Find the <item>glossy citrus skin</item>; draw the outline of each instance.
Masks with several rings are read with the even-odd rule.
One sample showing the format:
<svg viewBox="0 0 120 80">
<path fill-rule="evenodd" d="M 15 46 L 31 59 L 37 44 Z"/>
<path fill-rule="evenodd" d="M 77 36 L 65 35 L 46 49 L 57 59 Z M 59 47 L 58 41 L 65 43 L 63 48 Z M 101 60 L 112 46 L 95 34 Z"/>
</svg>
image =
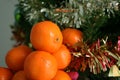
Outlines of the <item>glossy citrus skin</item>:
<svg viewBox="0 0 120 80">
<path fill-rule="evenodd" d="M 61 70 L 58 70 L 56 74 L 56 76 L 51 80 L 71 80 L 70 76 L 65 72 Z"/>
<path fill-rule="evenodd" d="M 57 71 L 57 62 L 54 56 L 47 52 L 43 51 L 35 51 L 33 52 L 26 58 L 24 66 L 24 70 L 27 76 L 30 80 L 51 80 L 55 75 Z"/>
<path fill-rule="evenodd" d="M 83 35 L 81 31 L 73 28 L 64 28 L 66 29 L 62 30 L 63 40 L 63 44 L 67 45 L 68 46 L 73 46 L 77 43 L 83 41 Z"/>
<path fill-rule="evenodd" d="M 16 72 L 12 78 L 12 80 L 27 80 L 27 76 L 26 78 L 25 74 L 23 70 Z"/>
<path fill-rule="evenodd" d="M 58 64 L 58 69 L 63 69 L 67 67 L 71 61 L 71 54 L 69 50 L 65 45 L 60 45 L 62 46 L 58 49 L 60 50 L 57 50 L 54 54 L 53 52 L 53 57 L 54 55 L 56 59 Z"/>
<path fill-rule="evenodd" d="M 0 67 L 0 80 L 11 80 L 12 76 L 13 76 L 13 74 L 8 68 Z"/>
<path fill-rule="evenodd" d="M 62 43 L 63 39 L 62 33 L 61 32 L 58 26 L 54 23 L 50 21 L 42 21 L 44 22 L 40 22 L 34 25 L 32 28 L 30 35 L 30 40 L 34 48 L 38 50 L 47 51 L 51 53 L 56 52 L 54 51 L 58 50 Z"/>
<path fill-rule="evenodd" d="M 29 55 L 29 53 L 33 52 L 31 51 L 33 50 L 29 48 L 29 47 L 25 45 L 22 45 L 18 46 L 9 50 L 5 58 L 6 63 L 8 67 L 14 71 L 22 70 L 23 68 L 25 58 Z"/>
</svg>

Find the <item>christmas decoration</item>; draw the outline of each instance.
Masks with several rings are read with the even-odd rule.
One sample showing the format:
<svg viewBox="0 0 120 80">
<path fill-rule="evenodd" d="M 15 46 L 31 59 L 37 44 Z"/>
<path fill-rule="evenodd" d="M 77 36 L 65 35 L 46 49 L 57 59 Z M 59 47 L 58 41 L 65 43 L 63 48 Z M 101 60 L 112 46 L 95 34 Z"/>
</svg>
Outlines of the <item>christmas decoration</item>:
<svg viewBox="0 0 120 80">
<path fill-rule="evenodd" d="M 112 76 L 119 77 L 120 76 L 120 72 L 117 66 L 115 65 L 114 64 L 111 68 L 110 73 L 109 71 L 109 76 L 112 77 Z"/>
<path fill-rule="evenodd" d="M 102 78 L 100 77 L 108 77 L 112 75 L 112 77 L 116 76 L 113 71 L 112 71 L 114 64 L 117 70 L 116 74 L 117 73 L 119 73 L 118 67 L 119 69 L 120 65 L 120 26 L 120 0 L 61 0 L 57 1 L 51 0 L 48 1 L 44 0 L 18 0 L 18 3 L 16 7 L 15 14 L 15 20 L 16 22 L 11 26 L 12 32 L 13 34 L 12 39 L 16 41 L 15 47 L 21 44 L 25 44 L 32 48 L 35 50 L 31 43 L 30 38 L 30 33 L 32 28 L 36 23 L 41 22 L 47 20 L 51 21 L 58 25 L 61 31 L 66 29 L 67 28 L 72 28 L 81 31 L 83 35 L 82 36 L 83 40 L 71 46 L 69 46 L 65 44 L 70 51 L 72 56 L 72 58 L 70 64 L 64 70 L 64 71 L 69 72 L 78 72 L 79 74 L 78 80 L 80 79 L 82 75 L 88 78 L 90 78 L 90 80 L 98 80 Z"/>
<path fill-rule="evenodd" d="M 77 80 L 79 75 L 78 72 L 68 72 L 68 73 L 72 80 Z"/>
</svg>

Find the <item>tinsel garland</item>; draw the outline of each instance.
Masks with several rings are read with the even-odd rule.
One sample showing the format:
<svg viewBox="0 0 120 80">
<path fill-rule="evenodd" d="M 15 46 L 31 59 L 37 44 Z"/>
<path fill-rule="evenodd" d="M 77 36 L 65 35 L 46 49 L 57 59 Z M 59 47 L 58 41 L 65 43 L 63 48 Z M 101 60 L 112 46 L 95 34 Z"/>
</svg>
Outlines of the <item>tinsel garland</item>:
<svg viewBox="0 0 120 80">
<path fill-rule="evenodd" d="M 71 63 L 68 68 L 69 69 L 75 71 L 73 70 L 77 71 L 79 70 L 83 72 L 88 68 L 91 70 L 89 71 L 93 73 L 96 74 L 107 71 L 108 69 L 109 67 L 109 69 L 114 65 L 120 66 L 119 63 L 120 65 L 120 48 L 119 50 L 120 46 L 120 40 L 118 40 L 118 44 L 114 45 L 113 44 L 112 42 L 108 42 L 107 39 L 107 37 L 105 41 L 104 39 L 100 40 L 98 38 L 98 41 L 93 43 L 94 44 L 88 45 L 84 43 L 78 43 L 72 48 L 68 48 L 70 49 L 73 56 Z"/>
</svg>

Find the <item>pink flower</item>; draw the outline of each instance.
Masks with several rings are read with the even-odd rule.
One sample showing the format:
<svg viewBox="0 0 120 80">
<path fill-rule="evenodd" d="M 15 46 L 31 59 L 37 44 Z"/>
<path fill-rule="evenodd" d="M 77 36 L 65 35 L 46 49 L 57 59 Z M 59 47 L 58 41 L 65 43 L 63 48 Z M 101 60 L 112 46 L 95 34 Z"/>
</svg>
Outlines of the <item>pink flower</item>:
<svg viewBox="0 0 120 80">
<path fill-rule="evenodd" d="M 71 80 L 77 80 L 79 76 L 79 73 L 77 72 L 68 72 L 68 74 L 71 78 Z"/>
</svg>

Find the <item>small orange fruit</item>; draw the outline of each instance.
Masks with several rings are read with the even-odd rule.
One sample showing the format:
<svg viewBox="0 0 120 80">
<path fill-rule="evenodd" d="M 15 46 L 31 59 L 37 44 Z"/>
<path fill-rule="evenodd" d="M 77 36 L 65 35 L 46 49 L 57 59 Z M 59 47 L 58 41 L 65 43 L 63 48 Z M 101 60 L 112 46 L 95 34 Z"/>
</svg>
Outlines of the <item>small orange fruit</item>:
<svg viewBox="0 0 120 80">
<path fill-rule="evenodd" d="M 71 80 L 70 76 L 65 72 L 61 70 L 58 70 L 56 74 L 56 76 L 51 80 Z"/>
<path fill-rule="evenodd" d="M 43 21 L 41 22 L 40 22 L 34 25 L 32 28 L 30 35 L 30 40 L 34 48 L 38 50 L 46 51 L 51 53 L 56 51 L 57 50 L 58 50 L 62 43 L 63 39 L 63 37 L 59 27 L 54 23 L 50 21 Z"/>
<path fill-rule="evenodd" d="M 13 74 L 9 69 L 4 67 L 0 67 L 0 80 L 11 80 L 12 76 L 13 76 Z"/>
<path fill-rule="evenodd" d="M 69 50 L 65 45 L 60 45 L 62 46 L 58 49 L 60 50 L 57 50 L 54 54 L 53 52 L 53 57 L 54 55 L 56 59 L 58 64 L 58 69 L 63 69 L 67 67 L 71 61 L 71 54 Z"/>
<path fill-rule="evenodd" d="M 33 52 L 29 55 L 28 56 L 25 61 L 24 66 L 24 70 L 26 75 L 28 79 L 33 80 L 50 80 L 54 77 L 56 73 L 58 68 L 57 67 L 57 62 L 54 56 L 48 52 L 42 51 L 35 51 Z"/>
<path fill-rule="evenodd" d="M 79 42 L 81 42 L 83 39 L 83 35 L 81 31 L 77 29 L 71 28 L 66 28 L 62 30 L 63 40 L 63 44 L 67 45 L 68 46 L 72 46 Z"/>
<path fill-rule="evenodd" d="M 22 45 L 15 47 L 8 51 L 8 52 L 5 58 L 6 63 L 8 67 L 14 71 L 22 70 L 23 68 L 25 58 L 29 55 L 30 52 L 32 52 L 32 49 L 25 45 Z"/>
<path fill-rule="evenodd" d="M 16 72 L 12 78 L 12 80 L 27 80 L 27 78 L 23 70 L 19 70 L 21 71 Z"/>
</svg>

